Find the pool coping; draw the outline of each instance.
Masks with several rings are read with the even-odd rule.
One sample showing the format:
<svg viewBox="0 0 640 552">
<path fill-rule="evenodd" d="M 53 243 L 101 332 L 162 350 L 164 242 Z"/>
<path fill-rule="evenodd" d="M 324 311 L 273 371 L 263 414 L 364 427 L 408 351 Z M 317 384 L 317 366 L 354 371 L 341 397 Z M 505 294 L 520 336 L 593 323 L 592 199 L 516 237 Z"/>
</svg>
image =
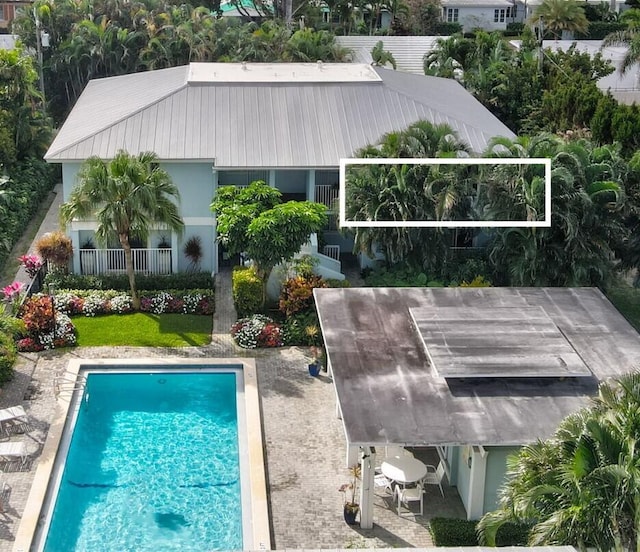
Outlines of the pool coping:
<svg viewBox="0 0 640 552">
<path fill-rule="evenodd" d="M 271 539 L 270 535 L 261 416 L 255 358 L 200 358 L 196 359 L 180 358 L 130 358 L 126 359 L 70 359 L 63 379 L 73 387 L 58 395 L 55 413 L 42 450 L 20 524 L 17 530 L 13 548 L 13 552 L 28 552 L 34 544 L 36 534 L 40 524 L 47 491 L 60 445 L 79 373 L 82 368 L 105 368 L 111 366 L 126 366 L 139 367 L 150 365 L 167 367 L 178 366 L 241 366 L 243 372 L 246 420 L 251 502 L 251 519 L 252 543 L 243 543 L 244 550 L 270 550 Z"/>
</svg>

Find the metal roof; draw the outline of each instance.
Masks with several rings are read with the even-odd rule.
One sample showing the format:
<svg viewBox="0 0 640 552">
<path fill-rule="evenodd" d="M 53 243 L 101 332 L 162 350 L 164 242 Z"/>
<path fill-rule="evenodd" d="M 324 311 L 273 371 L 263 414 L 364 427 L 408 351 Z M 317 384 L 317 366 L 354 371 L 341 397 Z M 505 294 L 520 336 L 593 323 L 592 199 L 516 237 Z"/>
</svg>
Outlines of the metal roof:
<svg viewBox="0 0 640 552">
<path fill-rule="evenodd" d="M 444 7 L 477 8 L 487 7 L 490 8 L 501 8 L 513 6 L 514 2 L 510 0 L 441 0 L 441 5 Z"/>
<path fill-rule="evenodd" d="M 340 66 L 340 73 L 349 66 L 355 75 L 363 74 L 362 79 L 351 82 L 320 82 L 221 82 L 211 77 L 204 82 L 188 82 L 189 66 L 94 80 L 89 83 L 47 152 L 45 159 L 52 162 L 83 160 L 92 155 L 111 159 L 120 148 L 133 154 L 153 150 L 161 160 L 212 160 L 218 168 L 337 167 L 340 158 L 352 156 L 357 149 L 377 141 L 387 132 L 401 130 L 420 119 L 450 124 L 475 152 L 484 151 L 490 138 L 499 135 L 513 138 L 513 134 L 455 80 L 413 75 L 379 68 L 372 69 L 380 78 L 379 82 L 370 78 L 371 68 L 354 64 Z M 317 69 L 317 64 L 286 64 L 289 72 L 299 65 L 301 70 Z M 323 64 L 323 71 L 331 71 L 332 64 Z M 235 72 L 242 71 L 236 63 Z"/>
<path fill-rule="evenodd" d="M 424 75 L 423 60 L 424 55 L 435 48 L 437 40 L 444 37 L 434 36 L 336 36 L 335 39 L 337 44 L 352 51 L 352 61 L 356 63 L 372 63 L 371 52 L 377 42 L 382 41 L 385 49 L 391 53 L 396 61 L 397 70 L 420 75 Z"/>
<path fill-rule="evenodd" d="M 592 288 L 354 288 L 350 289 L 315 289 L 314 294 L 348 442 L 355 444 L 423 446 L 434 445 L 519 445 L 551 436 L 563 418 L 587 404 L 588 398 L 596 393 L 598 382 L 633 371 L 640 363 L 640 336 L 599 290 Z M 483 309 L 489 312 L 498 307 L 540 307 L 562 332 L 592 373 L 592 377 L 568 378 L 443 378 L 430 364 L 410 315 L 410 309 L 437 309 L 450 307 Z M 501 333 L 486 329 L 486 345 L 500 344 Z"/>
</svg>

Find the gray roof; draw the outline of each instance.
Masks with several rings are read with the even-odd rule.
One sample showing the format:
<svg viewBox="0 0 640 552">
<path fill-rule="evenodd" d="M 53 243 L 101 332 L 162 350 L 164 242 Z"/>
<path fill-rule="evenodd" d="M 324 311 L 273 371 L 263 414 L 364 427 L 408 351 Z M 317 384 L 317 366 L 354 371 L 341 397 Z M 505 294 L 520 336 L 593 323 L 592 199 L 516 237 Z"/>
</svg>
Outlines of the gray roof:
<svg viewBox="0 0 640 552">
<path fill-rule="evenodd" d="M 458 83 L 453 80 L 415 75 L 354 64 L 323 64 L 318 74 L 339 74 L 335 83 L 325 76 L 319 82 L 299 81 L 274 77 L 274 82 L 249 82 L 252 74 L 265 77 L 260 64 L 246 64 L 245 81 L 223 79 L 226 72 L 236 76 L 241 73 L 240 64 L 209 64 L 212 77 L 209 82 L 189 81 L 190 67 L 186 66 L 95 80 L 89 83 L 54 140 L 44 159 L 53 162 L 83 160 L 92 155 L 111 159 L 120 148 L 134 154 L 152 150 L 163 160 L 214 160 L 217 167 L 241 168 L 282 167 L 337 167 L 341 158 L 350 156 L 359 148 L 377 141 L 384 133 L 403 129 L 420 118 L 451 125 L 476 153 L 484 150 L 490 138 L 498 135 L 513 137 L 511 132 Z M 306 75 L 315 64 L 269 64 L 281 73 Z"/>
<path fill-rule="evenodd" d="M 410 446 L 443 445 L 519 445 L 550 436 L 564 417 L 586 405 L 601 381 L 622 375 L 638 367 L 640 360 L 640 336 L 599 290 L 592 288 L 355 288 L 351 289 L 315 289 L 314 293 L 347 438 L 351 444 L 371 444 L 383 446 L 390 443 Z M 541 307 L 591 371 L 592 377 L 566 378 L 444 378 L 431 366 L 411 317 L 410 309 L 435 310 L 452 307 L 477 308 L 489 312 L 499 307 Z M 486 327 L 486 346 L 499 345 L 502 335 Z"/>
<path fill-rule="evenodd" d="M 424 55 L 434 49 L 439 36 L 336 36 L 336 43 L 352 51 L 352 61 L 358 63 L 372 63 L 371 51 L 378 41 L 382 41 L 385 50 L 390 52 L 394 57 L 398 70 L 420 75 L 424 75 L 423 60 Z"/>
</svg>

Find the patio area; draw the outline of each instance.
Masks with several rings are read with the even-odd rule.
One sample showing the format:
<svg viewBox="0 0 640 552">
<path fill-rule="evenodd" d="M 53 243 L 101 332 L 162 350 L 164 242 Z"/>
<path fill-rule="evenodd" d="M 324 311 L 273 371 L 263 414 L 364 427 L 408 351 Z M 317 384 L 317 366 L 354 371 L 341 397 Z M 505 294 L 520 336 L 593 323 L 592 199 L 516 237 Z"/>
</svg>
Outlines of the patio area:
<svg viewBox="0 0 640 552">
<path fill-rule="evenodd" d="M 335 417 L 335 396 L 331 380 L 324 374 L 317 378 L 309 377 L 306 366 L 309 357 L 304 349 L 295 347 L 275 350 L 247 351 L 236 348 L 227 341 L 215 337 L 213 345 L 202 348 L 162 349 L 111 347 L 77 349 L 66 353 L 54 352 L 21 355 L 15 380 L 0 393 L 0 408 L 22 404 L 30 417 L 34 430 L 27 436 L 11 437 L 26 441 L 33 460 L 24 470 L 0 475 L 12 487 L 7 509 L 0 514 L 0 552 L 11 550 L 48 427 L 56 408 L 53 386 L 55 375 L 63 371 L 70 358 L 215 357 L 252 356 L 256 358 L 262 410 L 273 549 L 364 548 L 424 547 L 433 545 L 426 523 L 433 517 L 464 517 L 464 509 L 455 489 L 444 485 L 445 498 L 441 497 L 438 486 L 427 486 L 424 516 L 398 517 L 391 496 L 375 498 L 374 529 L 365 531 L 345 524 L 342 513 L 342 497 L 337 488 L 349 479 L 345 464 L 345 441 L 340 420 Z M 416 456 L 429 463 L 438 463 L 435 450 L 415 450 Z M 413 503 L 411 511 L 418 512 L 418 504 Z"/>
</svg>

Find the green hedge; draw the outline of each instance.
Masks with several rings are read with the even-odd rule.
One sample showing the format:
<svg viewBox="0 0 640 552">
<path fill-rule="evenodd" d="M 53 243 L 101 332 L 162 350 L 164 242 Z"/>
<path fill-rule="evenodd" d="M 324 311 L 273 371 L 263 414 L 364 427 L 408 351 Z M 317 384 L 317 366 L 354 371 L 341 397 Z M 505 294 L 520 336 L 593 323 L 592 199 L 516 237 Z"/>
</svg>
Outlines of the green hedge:
<svg viewBox="0 0 640 552">
<path fill-rule="evenodd" d="M 463 28 L 461 24 L 453 22 L 438 22 L 434 27 L 434 35 L 447 36 L 462 32 Z"/>
<path fill-rule="evenodd" d="M 616 22 L 609 22 L 598 21 L 590 23 L 586 33 L 575 33 L 575 39 L 599 40 L 604 39 L 607 35 L 621 30 L 625 30 L 627 27 L 624 23 Z"/>
<path fill-rule="evenodd" d="M 11 179 L 3 188 L 10 191 L 9 208 L 0 209 L 0 241 L 5 247 L 0 248 L 0 266 L 3 266 L 12 247 L 21 236 L 42 202 L 55 183 L 55 168 L 41 160 L 27 158 L 18 162 L 9 168 L 7 176 Z"/>
<path fill-rule="evenodd" d="M 232 294 L 235 308 L 237 313 L 240 318 L 249 316 L 260 312 L 262 305 L 262 283 L 260 279 L 256 274 L 253 268 L 249 267 L 240 267 L 238 266 L 233 268 L 232 283 Z"/>
<path fill-rule="evenodd" d="M 14 367 L 17 357 L 17 352 L 16 345 L 12 337 L 4 333 L 0 333 L 0 385 L 1 385 L 12 379 L 14 372 Z"/>
<path fill-rule="evenodd" d="M 168 275 L 150 275 L 136 274 L 136 284 L 139 291 L 158 291 L 172 289 L 213 289 L 214 285 L 212 275 L 206 272 L 198 273 L 180 273 Z M 130 287 L 127 274 L 107 275 L 90 275 L 58 274 L 47 275 L 46 284 L 55 283 L 58 289 L 91 290 L 108 290 L 129 291 Z"/>
<path fill-rule="evenodd" d="M 476 530 L 477 521 L 470 521 L 458 519 L 440 518 L 433 518 L 430 522 L 429 528 L 433 539 L 434 546 L 479 546 Z M 526 525 L 511 523 L 507 523 L 500 527 L 496 536 L 496 546 L 526 546 L 530 528 Z"/>
</svg>

